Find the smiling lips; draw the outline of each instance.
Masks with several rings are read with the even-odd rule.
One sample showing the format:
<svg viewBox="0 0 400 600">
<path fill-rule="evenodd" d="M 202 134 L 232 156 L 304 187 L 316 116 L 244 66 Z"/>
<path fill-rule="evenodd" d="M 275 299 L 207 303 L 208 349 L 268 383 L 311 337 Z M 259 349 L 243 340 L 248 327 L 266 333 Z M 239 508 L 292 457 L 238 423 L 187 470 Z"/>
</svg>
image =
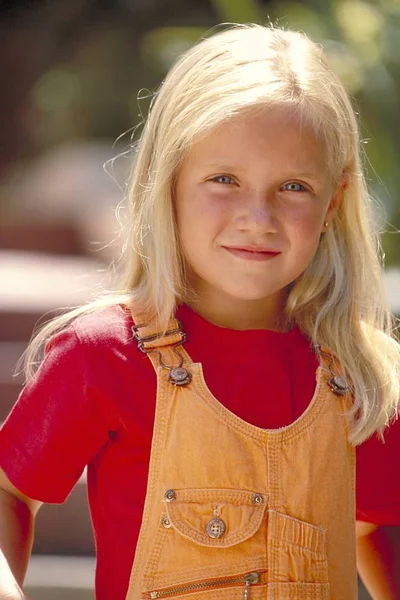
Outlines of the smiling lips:
<svg viewBox="0 0 400 600">
<path fill-rule="evenodd" d="M 236 256 L 247 260 L 260 261 L 264 261 L 269 260 L 281 254 L 281 252 L 265 248 L 261 248 L 245 246 L 235 247 L 228 247 L 224 246 L 224 248 L 232 254 Z"/>
</svg>

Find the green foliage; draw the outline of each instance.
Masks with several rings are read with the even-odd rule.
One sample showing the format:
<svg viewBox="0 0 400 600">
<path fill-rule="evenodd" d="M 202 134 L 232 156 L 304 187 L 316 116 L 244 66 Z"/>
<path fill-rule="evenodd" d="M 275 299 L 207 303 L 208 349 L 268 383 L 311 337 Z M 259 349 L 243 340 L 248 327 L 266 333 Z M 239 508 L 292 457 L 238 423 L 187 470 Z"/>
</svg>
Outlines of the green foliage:
<svg viewBox="0 0 400 600">
<path fill-rule="evenodd" d="M 248 23 L 264 23 L 265 15 L 263 9 L 257 0 L 211 0 L 214 7 L 219 17 L 221 22 Z"/>
<path fill-rule="evenodd" d="M 205 28 L 196 27 L 163 27 L 151 30 L 143 36 L 141 44 L 141 56 L 146 63 L 163 72 L 167 71 L 179 56 L 189 48 L 199 41 L 206 32 Z"/>
</svg>

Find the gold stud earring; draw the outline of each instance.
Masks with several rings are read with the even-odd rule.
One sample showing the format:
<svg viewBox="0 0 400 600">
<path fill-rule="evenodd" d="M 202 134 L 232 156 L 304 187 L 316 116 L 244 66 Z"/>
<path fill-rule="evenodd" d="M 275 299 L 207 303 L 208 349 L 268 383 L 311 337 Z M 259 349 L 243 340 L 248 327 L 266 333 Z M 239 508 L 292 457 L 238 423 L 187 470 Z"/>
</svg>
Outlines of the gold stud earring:
<svg viewBox="0 0 400 600">
<path fill-rule="evenodd" d="M 324 225 L 327 229 L 329 226 L 329 222 L 328 221 L 324 223 Z"/>
</svg>

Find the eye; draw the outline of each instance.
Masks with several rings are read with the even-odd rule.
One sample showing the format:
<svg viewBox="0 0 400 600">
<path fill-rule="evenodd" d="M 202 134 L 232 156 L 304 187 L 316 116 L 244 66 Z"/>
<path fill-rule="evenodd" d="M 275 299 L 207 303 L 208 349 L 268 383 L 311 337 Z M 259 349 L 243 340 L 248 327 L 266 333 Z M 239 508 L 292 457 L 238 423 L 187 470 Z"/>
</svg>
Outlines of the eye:
<svg viewBox="0 0 400 600">
<path fill-rule="evenodd" d="M 290 186 L 288 190 L 289 191 L 300 192 L 304 191 L 308 191 L 308 189 L 304 186 L 301 184 L 297 182 L 290 182 L 284 185 L 284 187 L 288 188 L 289 185 Z"/>
<path fill-rule="evenodd" d="M 212 178 L 211 181 L 218 183 L 225 184 L 230 184 L 234 183 L 234 181 L 230 176 L 224 175 L 219 175 L 217 176 Z"/>
</svg>

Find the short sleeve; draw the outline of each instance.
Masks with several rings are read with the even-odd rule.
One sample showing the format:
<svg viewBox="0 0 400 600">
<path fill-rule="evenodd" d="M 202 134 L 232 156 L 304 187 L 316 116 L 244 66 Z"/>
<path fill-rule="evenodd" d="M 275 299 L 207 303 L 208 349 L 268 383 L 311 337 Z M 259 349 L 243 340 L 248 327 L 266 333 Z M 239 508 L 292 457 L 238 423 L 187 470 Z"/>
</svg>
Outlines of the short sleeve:
<svg viewBox="0 0 400 600">
<path fill-rule="evenodd" d="M 102 403 L 101 390 L 97 389 L 90 357 L 90 349 L 79 340 L 74 328 L 70 326 L 51 339 L 46 348 L 46 356 L 35 376 L 23 389 L 14 407 L 0 430 L 0 465 L 14 485 L 27 496 L 45 502 L 60 503 L 65 500 L 87 465 L 107 442 L 110 425 Z"/>
<path fill-rule="evenodd" d="M 400 418 L 386 429 L 383 443 L 376 435 L 366 441 L 357 448 L 356 469 L 356 491 L 357 519 L 379 525 L 400 525 L 400 479 L 399 475 L 400 453 Z"/>
</svg>

